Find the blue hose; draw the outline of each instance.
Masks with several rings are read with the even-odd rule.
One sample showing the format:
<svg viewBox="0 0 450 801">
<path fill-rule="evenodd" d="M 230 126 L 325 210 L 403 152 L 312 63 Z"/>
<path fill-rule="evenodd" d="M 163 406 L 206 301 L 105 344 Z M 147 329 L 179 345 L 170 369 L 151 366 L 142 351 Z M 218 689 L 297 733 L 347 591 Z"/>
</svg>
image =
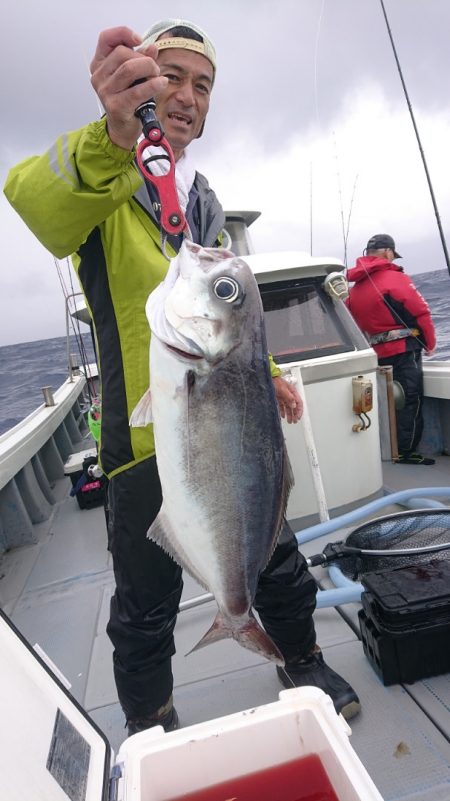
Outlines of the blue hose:
<svg viewBox="0 0 450 801">
<path fill-rule="evenodd" d="M 405 501 L 404 505 L 412 510 L 416 509 L 435 508 L 446 508 L 446 505 L 438 501 L 432 499 L 422 498 L 415 498 L 415 497 L 409 501 Z"/>
<path fill-rule="evenodd" d="M 316 608 L 321 609 L 319 608 L 335 607 L 347 603 L 360 602 L 361 596 L 363 589 L 362 584 L 350 582 L 354 585 L 351 587 L 342 587 L 334 589 L 330 589 L 321 591 L 319 590 L 316 595 Z"/>
<path fill-rule="evenodd" d="M 337 565 L 330 565 L 328 569 L 329 576 L 336 588 L 319 591 L 317 592 L 316 599 L 317 608 L 323 608 L 333 606 L 338 606 L 342 604 L 355 602 L 359 603 L 361 599 L 361 594 L 364 590 L 363 584 L 355 582 L 345 576 Z"/>
<path fill-rule="evenodd" d="M 393 503 L 397 503 L 410 508 L 445 508 L 445 505 L 437 501 L 423 497 L 427 495 L 450 498 L 450 487 L 436 487 L 401 491 L 387 495 L 353 511 L 336 518 L 318 524 L 298 532 L 295 536 L 300 544 L 310 541 L 359 521 L 367 515 Z M 331 565 L 328 569 L 329 576 L 336 588 L 316 592 L 316 608 L 335 607 L 346 603 L 359 602 L 364 588 L 361 583 L 352 581 L 345 576 L 337 565 Z"/>
<path fill-rule="evenodd" d="M 450 498 L 450 487 L 433 487 L 431 488 L 419 488 L 401 491 L 384 496 L 348 513 L 304 529 L 295 534 L 300 545 L 357 522 L 363 518 L 389 505 L 397 503 L 403 505 L 408 505 L 404 502 L 415 500 L 415 508 L 418 508 L 416 501 L 425 502 L 422 497 L 433 496 L 446 498 Z M 443 505 L 439 505 L 439 509 Z"/>
<path fill-rule="evenodd" d="M 328 568 L 329 576 L 335 586 L 341 588 L 355 588 L 357 585 L 360 589 L 360 592 L 362 592 L 363 588 L 362 584 L 356 582 L 348 578 L 337 565 L 332 564 Z"/>
</svg>

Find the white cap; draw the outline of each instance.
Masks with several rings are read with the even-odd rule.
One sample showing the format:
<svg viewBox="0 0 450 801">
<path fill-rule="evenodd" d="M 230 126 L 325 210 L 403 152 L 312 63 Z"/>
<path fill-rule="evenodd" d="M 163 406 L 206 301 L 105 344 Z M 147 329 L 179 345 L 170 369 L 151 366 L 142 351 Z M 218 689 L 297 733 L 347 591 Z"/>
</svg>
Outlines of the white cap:
<svg viewBox="0 0 450 801">
<path fill-rule="evenodd" d="M 187 20 L 171 18 L 156 23 L 143 35 L 143 45 L 156 43 L 159 49 L 174 48 L 188 49 L 201 54 L 207 58 L 212 65 L 215 73 L 216 67 L 216 54 L 215 49 L 211 41 L 205 32 L 199 27 Z M 189 28 L 203 38 L 203 42 L 187 37 L 170 37 L 157 41 L 159 37 L 175 28 L 179 26 Z"/>
</svg>

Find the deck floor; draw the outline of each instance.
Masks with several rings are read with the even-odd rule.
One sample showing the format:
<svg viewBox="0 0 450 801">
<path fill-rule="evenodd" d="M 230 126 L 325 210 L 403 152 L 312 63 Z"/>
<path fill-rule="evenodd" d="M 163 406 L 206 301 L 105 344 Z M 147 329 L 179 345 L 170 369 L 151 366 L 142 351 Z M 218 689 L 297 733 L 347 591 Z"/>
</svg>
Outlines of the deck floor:
<svg viewBox="0 0 450 801">
<path fill-rule="evenodd" d="M 37 543 L 5 555 L 0 563 L 0 605 L 31 644 L 38 643 L 70 682 L 72 693 L 106 734 L 115 753 L 125 738 L 124 718 L 118 704 L 112 671 L 112 648 L 105 631 L 110 599 L 114 584 L 110 555 L 106 546 L 106 533 L 103 509 L 80 510 L 75 499 L 68 497 L 70 483 L 65 478 L 58 487 L 61 498 L 50 521 L 37 527 Z M 365 656 L 358 635 L 357 604 L 347 604 L 338 609 L 332 607 L 316 609 L 315 617 L 318 639 L 328 663 L 350 681 L 360 696 L 363 711 L 351 723 L 352 733 L 350 741 L 386 801 L 445 801 L 450 798 L 450 675 L 445 675 L 403 686 L 384 687 Z M 209 603 L 180 613 L 175 632 L 177 651 L 173 661 L 175 700 L 181 723 L 185 726 L 276 700 L 281 689 L 274 667 L 231 641 L 221 642 L 189 655 L 185 655 L 207 629 L 214 618 L 215 603 Z M 386 465 L 386 484 L 390 491 L 430 484 L 428 467 Z M 433 468 L 433 486 L 448 486 L 448 456 Z M 343 537 L 333 535 L 307 543 L 302 550 L 306 555 L 321 549 L 317 546 Z M 190 578 L 185 577 L 184 600 L 203 592 Z M 324 589 L 331 585 L 324 570 L 315 569 L 316 577 Z"/>
</svg>

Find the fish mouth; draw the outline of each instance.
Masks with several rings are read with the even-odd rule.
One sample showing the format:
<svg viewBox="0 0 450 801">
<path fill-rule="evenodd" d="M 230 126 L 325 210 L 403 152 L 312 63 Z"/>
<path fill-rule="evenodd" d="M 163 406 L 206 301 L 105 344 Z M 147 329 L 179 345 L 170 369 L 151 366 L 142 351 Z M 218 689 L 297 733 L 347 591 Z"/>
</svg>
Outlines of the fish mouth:
<svg viewBox="0 0 450 801">
<path fill-rule="evenodd" d="M 174 346 L 167 343 L 165 343 L 166 348 L 182 358 L 192 361 L 198 361 L 204 358 L 203 354 L 196 354 L 191 352 L 185 351 L 180 348 Z"/>
</svg>

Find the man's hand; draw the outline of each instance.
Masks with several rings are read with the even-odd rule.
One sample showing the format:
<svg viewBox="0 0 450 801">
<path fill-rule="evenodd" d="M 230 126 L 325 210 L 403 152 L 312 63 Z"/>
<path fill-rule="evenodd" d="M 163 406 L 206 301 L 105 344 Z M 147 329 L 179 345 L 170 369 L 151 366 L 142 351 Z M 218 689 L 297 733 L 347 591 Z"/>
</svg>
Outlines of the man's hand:
<svg viewBox="0 0 450 801">
<path fill-rule="evenodd" d="M 286 419 L 287 423 L 297 423 L 301 418 L 303 411 L 303 402 L 297 390 L 294 385 L 290 383 L 280 376 L 273 378 L 273 382 L 278 403 L 280 414 L 283 419 Z"/>
<path fill-rule="evenodd" d="M 137 107 L 167 86 L 168 79 L 160 75 L 160 69 L 156 62 L 157 46 L 152 44 L 141 50 L 133 50 L 142 43 L 141 37 L 126 27 L 118 27 L 105 30 L 100 34 L 95 55 L 91 63 L 91 82 L 106 112 L 108 134 L 113 143 L 127 150 L 132 150 L 142 130 L 141 123 L 134 113 Z"/>
<path fill-rule="evenodd" d="M 431 357 L 435 354 L 436 348 L 434 348 L 430 350 L 425 349 L 425 355 L 429 357 Z"/>
</svg>

